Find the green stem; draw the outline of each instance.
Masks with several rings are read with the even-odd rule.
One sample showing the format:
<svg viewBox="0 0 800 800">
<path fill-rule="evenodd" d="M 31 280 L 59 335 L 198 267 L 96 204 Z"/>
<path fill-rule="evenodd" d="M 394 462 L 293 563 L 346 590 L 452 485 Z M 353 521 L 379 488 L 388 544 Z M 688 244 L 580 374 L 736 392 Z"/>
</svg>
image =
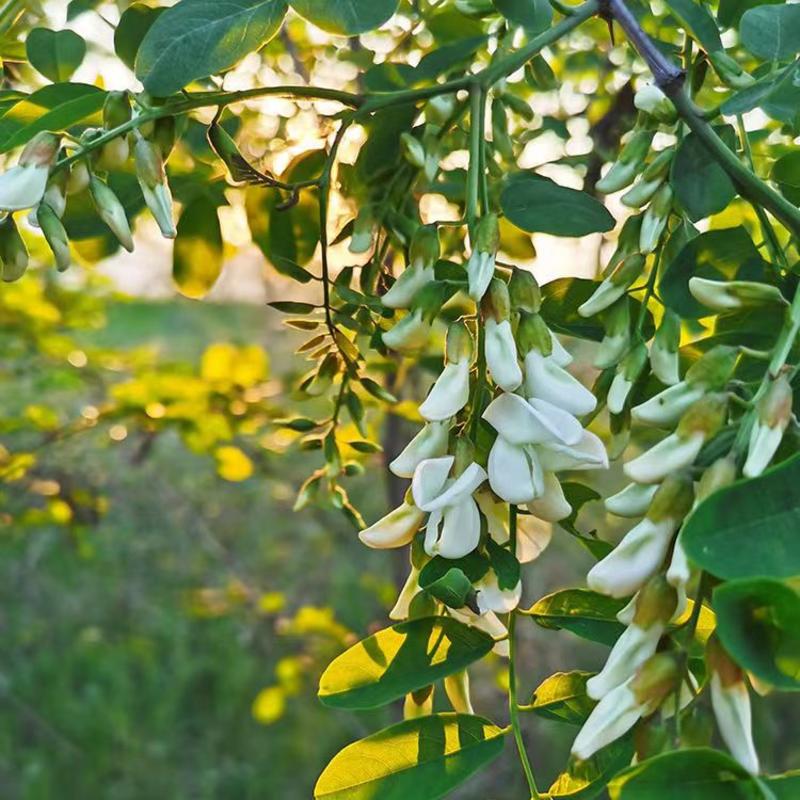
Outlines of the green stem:
<svg viewBox="0 0 800 800">
<path fill-rule="evenodd" d="M 672 101 L 679 115 L 688 127 L 703 143 L 709 153 L 732 180 L 743 197 L 769 210 L 796 238 L 800 239 L 800 210 L 751 171 L 725 143 L 708 123 L 703 112 L 694 104 L 684 88 L 684 73 L 661 52 L 642 28 L 623 0 L 602 0 L 602 12 L 616 20 L 624 30 L 629 40 L 645 61 L 653 74 L 656 84 Z"/>
<path fill-rule="evenodd" d="M 479 212 L 479 200 L 480 170 L 482 161 L 481 152 L 483 146 L 484 134 L 481 125 L 484 117 L 483 110 L 485 103 L 485 94 L 479 84 L 475 83 L 470 87 L 470 129 L 469 162 L 466 191 L 466 216 L 470 231 L 473 235 Z"/>
<path fill-rule="evenodd" d="M 509 613 L 508 626 L 509 658 L 509 676 L 508 701 L 511 726 L 519 757 L 529 788 L 531 800 L 540 800 L 541 796 L 538 790 L 534 774 L 525 746 L 521 728 L 517 693 L 515 661 L 516 651 L 516 637 L 515 633 L 516 611 Z M 516 550 L 517 524 L 517 507 L 511 504 L 509 514 L 509 539 L 513 554 Z"/>
</svg>

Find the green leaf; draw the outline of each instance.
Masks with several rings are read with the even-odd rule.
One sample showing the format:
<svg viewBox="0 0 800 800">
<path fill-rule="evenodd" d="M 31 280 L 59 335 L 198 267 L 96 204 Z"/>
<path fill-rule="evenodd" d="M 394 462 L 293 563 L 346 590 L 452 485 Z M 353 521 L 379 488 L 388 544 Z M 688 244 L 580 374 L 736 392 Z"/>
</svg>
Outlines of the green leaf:
<svg viewBox="0 0 800 800">
<path fill-rule="evenodd" d="M 601 341 L 604 336 L 604 328 L 602 323 L 597 317 L 587 319 L 580 316 L 576 310 L 596 291 L 597 285 L 593 280 L 574 278 L 561 278 L 550 282 L 541 288 L 543 300 L 541 312 L 548 325 L 554 332 L 594 341 Z M 652 316 L 649 310 L 645 313 L 644 336 L 649 339 L 656 330 Z M 631 319 L 637 319 L 642 304 L 629 296 Z"/>
<path fill-rule="evenodd" d="M 712 279 L 729 280 L 735 277 L 759 278 L 763 273 L 764 263 L 744 226 L 735 228 L 719 229 L 706 232 L 690 240 L 673 260 L 668 264 L 661 277 L 659 291 L 664 303 L 685 318 L 694 319 L 707 316 L 712 312 L 693 298 L 688 289 L 689 279 L 694 276 Z"/>
<path fill-rule="evenodd" d="M 13 105 L 0 120 L 0 152 L 4 152 L 27 143 L 35 134 L 44 131 L 62 132 L 82 122 L 100 121 L 99 115 L 105 100 L 106 92 L 94 86 L 80 83 L 57 83 L 42 88 Z"/>
<path fill-rule="evenodd" d="M 553 10 L 548 0 L 493 0 L 493 4 L 498 11 L 511 22 L 524 28 L 531 34 L 537 34 L 547 29 L 551 25 L 553 17 Z"/>
<path fill-rule="evenodd" d="M 670 181 L 677 199 L 693 222 L 724 210 L 736 195 L 736 190 L 731 180 L 714 159 L 710 157 L 708 150 L 694 133 L 689 133 L 680 143 L 672 163 Z M 730 147 L 734 145 L 736 138 L 734 129 L 728 125 L 715 127 L 716 132 Z"/>
<path fill-rule="evenodd" d="M 339 656 L 327 667 L 320 680 L 319 697 L 326 706 L 352 709 L 371 708 L 387 704 L 462 669 L 486 655 L 494 645 L 494 639 L 483 632 L 448 617 L 427 617 L 397 624 L 366 638 Z"/>
<path fill-rule="evenodd" d="M 718 14 L 718 19 L 721 26 L 725 28 L 730 27 L 738 27 L 742 16 L 748 9 L 763 5 L 781 3 L 785 0 L 720 0 Z"/>
<path fill-rule="evenodd" d="M 468 555 L 458 559 L 446 559 L 440 556 L 436 556 L 425 565 L 420 572 L 418 580 L 420 587 L 426 589 L 445 575 L 451 568 L 456 567 L 473 583 L 479 581 L 491 567 L 489 561 L 476 550 Z"/>
<path fill-rule="evenodd" d="M 245 198 L 245 207 L 253 240 L 277 272 L 302 283 L 308 282 L 313 276 L 302 268 L 313 256 L 319 240 L 319 204 L 314 192 L 302 191 L 296 203 L 288 208 L 284 208 L 285 198 L 279 192 L 258 187 L 247 187 Z M 325 160 L 325 153 L 321 150 L 312 150 L 295 158 L 280 179 L 286 182 L 309 180 L 319 176 Z"/>
<path fill-rule="evenodd" d="M 509 550 L 496 543 L 490 536 L 487 540 L 486 545 L 492 568 L 497 576 L 499 588 L 505 590 L 511 590 L 518 584 L 520 579 L 521 567 L 520 563 L 514 554 Z"/>
<path fill-rule="evenodd" d="M 476 716 L 446 713 L 427 716 L 402 722 L 345 747 L 329 763 L 318 780 L 314 792 L 315 800 L 435 800 L 441 798 L 499 755 L 503 750 L 505 732 L 487 720 Z"/>
<path fill-rule="evenodd" d="M 531 711 L 545 718 L 582 726 L 597 703 L 586 694 L 586 682 L 595 673 L 579 671 L 555 673 L 543 681 L 535 691 L 530 705 L 524 707 L 520 710 Z"/>
<path fill-rule="evenodd" d="M 800 6 L 787 4 L 785 5 L 768 5 L 750 9 L 743 14 L 740 25 L 741 40 L 745 48 L 755 55 L 767 61 L 780 61 L 790 58 L 800 50 Z"/>
<path fill-rule="evenodd" d="M 473 591 L 472 583 L 462 570 L 456 567 L 451 567 L 446 573 L 423 588 L 431 595 L 449 607 L 457 609 L 462 608 L 467 604 L 467 600 Z"/>
<path fill-rule="evenodd" d="M 150 29 L 161 14 L 166 9 L 149 7 L 143 3 L 135 3 L 125 10 L 121 16 L 114 35 L 114 45 L 115 53 L 129 69 L 134 70 L 137 55 L 142 42 Z"/>
<path fill-rule="evenodd" d="M 146 33 L 139 49 L 135 65 L 136 76 L 153 96 L 162 97 L 178 91 L 194 80 L 223 72 L 234 66 L 245 56 L 263 46 L 278 32 L 287 10 L 286 0 L 182 0 L 174 6 L 164 11 Z"/>
<path fill-rule="evenodd" d="M 223 261 L 223 240 L 216 205 L 201 196 L 185 207 L 178 222 L 173 254 L 173 280 L 182 294 L 193 299 L 199 299 L 206 295 L 214 285 L 222 271 Z"/>
<path fill-rule="evenodd" d="M 572 760 L 567 770 L 559 775 L 549 789 L 547 795 L 548 800 L 590 800 L 601 795 L 604 791 L 610 778 L 630 763 L 634 753 L 630 735 L 607 746 L 585 761 Z"/>
<path fill-rule="evenodd" d="M 624 626 L 616 619 L 616 614 L 626 605 L 627 601 L 608 597 L 587 589 L 569 589 L 556 592 L 540 599 L 529 609 L 522 612 L 532 617 L 537 624 L 544 628 L 567 630 L 582 638 L 608 645 L 612 645 L 624 630 Z"/>
<path fill-rule="evenodd" d="M 755 779 L 727 754 L 708 748 L 694 748 L 665 753 L 646 760 L 623 771 L 610 782 L 608 789 L 611 800 L 671 800 L 676 797 L 682 800 L 760 800 L 763 796 Z"/>
<path fill-rule="evenodd" d="M 297 13 L 309 22 L 329 33 L 351 36 L 375 30 L 389 20 L 397 8 L 398 0 L 290 0 L 290 4 Z"/>
<path fill-rule="evenodd" d="M 558 236 L 579 237 L 598 232 L 607 232 L 615 226 L 614 218 L 600 202 L 588 193 L 561 186 L 546 178 L 530 173 L 517 173 L 507 179 L 501 194 L 500 203 L 502 210 L 513 224 L 528 232 L 542 232 Z"/>
<path fill-rule="evenodd" d="M 762 576 L 785 578 L 800 575 L 800 545 L 797 540 L 800 529 L 800 454 L 753 479 L 742 480 L 715 493 L 704 501 L 689 518 L 682 533 L 682 541 L 691 560 L 715 576 L 726 579 Z"/>
<path fill-rule="evenodd" d="M 688 30 L 694 39 L 699 42 L 706 51 L 713 52 L 723 48 L 716 22 L 709 9 L 707 4 L 698 2 L 694 0 L 666 0 L 666 4 L 684 28 Z"/>
<path fill-rule="evenodd" d="M 786 691 L 800 691 L 800 597 L 793 589 L 777 580 L 766 578 L 727 581 L 713 592 L 713 603 L 717 617 L 717 635 L 734 660 L 743 668 L 769 684 Z"/>
<path fill-rule="evenodd" d="M 774 162 L 771 173 L 772 179 L 781 184 L 790 186 L 796 188 L 800 188 L 800 151 L 795 151 L 786 154 Z"/>
<path fill-rule="evenodd" d="M 70 30 L 55 31 L 45 28 L 33 28 L 26 38 L 26 52 L 28 60 L 35 69 L 47 78 L 54 82 L 68 81 L 84 59 L 86 52 L 86 43 L 81 36 Z"/>
<path fill-rule="evenodd" d="M 294 301 L 275 301 L 268 303 L 268 305 L 281 313 L 300 314 L 309 314 L 314 312 L 317 307 L 310 303 Z"/>
</svg>

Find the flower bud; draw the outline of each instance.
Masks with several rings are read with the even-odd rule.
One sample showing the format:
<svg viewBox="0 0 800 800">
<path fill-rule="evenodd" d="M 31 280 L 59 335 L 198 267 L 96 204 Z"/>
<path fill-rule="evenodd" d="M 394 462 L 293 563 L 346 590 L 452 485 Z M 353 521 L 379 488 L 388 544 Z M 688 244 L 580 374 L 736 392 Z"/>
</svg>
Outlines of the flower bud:
<svg viewBox="0 0 800 800">
<path fill-rule="evenodd" d="M 414 692 L 409 693 L 405 696 L 403 712 L 404 720 L 408 720 L 415 719 L 427 716 L 433 713 L 434 687 L 430 685 Z"/>
<path fill-rule="evenodd" d="M 134 153 L 135 157 L 137 176 L 145 201 L 156 221 L 163 235 L 167 238 L 175 238 L 177 234 L 172 215 L 173 210 L 172 197 L 169 187 L 162 157 L 156 145 L 139 136 L 136 141 Z"/>
<path fill-rule="evenodd" d="M 545 356 L 550 356 L 553 351 L 553 345 L 555 340 L 543 319 L 538 313 L 530 313 L 526 311 L 521 311 L 516 338 L 520 352 L 525 355 L 533 350 Z"/>
<path fill-rule="evenodd" d="M 719 393 L 711 393 L 694 403 L 682 417 L 675 432 L 679 437 L 686 438 L 698 433 L 703 435 L 705 441 L 716 435 L 726 422 L 728 402 L 726 395 Z"/>
<path fill-rule="evenodd" d="M 39 132 L 26 145 L 19 158 L 18 165 L 23 167 L 28 166 L 49 167 L 54 164 L 59 151 L 61 139 L 58 135 L 48 132 Z"/>
<path fill-rule="evenodd" d="M 88 187 L 90 175 L 88 167 L 85 161 L 81 160 L 72 164 L 70 168 L 66 188 L 67 195 L 72 195 L 80 193 Z"/>
<path fill-rule="evenodd" d="M 96 208 L 100 216 L 125 249 L 129 252 L 133 252 L 134 246 L 131 231 L 124 207 L 108 185 L 92 174 L 89 187 L 91 195 Z"/>
<path fill-rule="evenodd" d="M 640 342 L 628 353 L 618 366 L 615 376 L 608 393 L 607 400 L 609 411 L 613 414 L 621 414 L 634 385 L 642 373 L 647 362 L 648 354 L 646 346 Z"/>
<path fill-rule="evenodd" d="M 496 214 L 487 214 L 478 221 L 475 231 L 473 249 L 467 264 L 470 297 L 477 302 L 481 300 L 494 274 L 496 253 L 499 245 L 499 226 Z"/>
<path fill-rule="evenodd" d="M 664 183 L 665 177 L 660 176 L 647 181 L 643 178 L 624 194 L 621 198 L 622 204 L 631 209 L 642 209 L 649 203 Z"/>
<path fill-rule="evenodd" d="M 456 101 L 454 95 L 440 95 L 430 99 L 425 107 L 425 115 L 427 120 L 434 125 L 440 126 L 447 122 L 456 109 Z"/>
<path fill-rule="evenodd" d="M 454 712 L 462 714 L 474 714 L 473 708 L 470 697 L 469 675 L 466 669 L 459 672 L 446 676 L 443 682 L 445 691 L 452 707 Z"/>
<path fill-rule="evenodd" d="M 13 218 L 9 213 L 0 223 L 0 268 L 2 272 L 2 279 L 7 282 L 15 281 L 22 277 L 27 268 L 29 260 L 27 249 Z"/>
<path fill-rule="evenodd" d="M 102 146 L 97 162 L 97 165 L 101 170 L 112 171 L 122 168 L 127 162 L 130 156 L 130 147 L 128 138 L 124 136 L 120 136 Z"/>
<path fill-rule="evenodd" d="M 639 214 L 628 218 L 623 225 L 618 237 L 616 250 L 611 257 L 603 272 L 603 278 L 609 277 L 619 264 L 629 256 L 639 252 L 639 242 L 643 215 Z"/>
<path fill-rule="evenodd" d="M 665 627 L 672 618 L 677 608 L 677 594 L 675 590 L 662 575 L 656 575 L 648 581 L 640 591 L 636 599 L 633 624 L 643 629 L 648 629 L 656 625 Z"/>
<path fill-rule="evenodd" d="M 665 309 L 664 316 L 656 332 L 649 354 L 652 371 L 661 382 L 670 386 L 677 384 L 680 380 L 679 369 L 679 352 L 681 332 L 681 319 L 673 310 Z"/>
<path fill-rule="evenodd" d="M 656 131 L 649 129 L 636 129 L 623 147 L 617 160 L 603 178 L 596 183 L 597 190 L 606 194 L 618 191 L 630 185 L 640 172 L 644 164 Z"/>
<path fill-rule="evenodd" d="M 42 202 L 37 208 L 37 222 L 55 258 L 56 266 L 59 271 L 65 271 L 71 265 L 71 258 L 68 237 L 63 225 L 57 215 L 50 206 Z"/>
<path fill-rule="evenodd" d="M 631 688 L 639 704 L 645 707 L 647 713 L 651 713 L 656 710 L 667 696 L 677 688 L 681 678 L 681 671 L 674 655 L 666 652 L 654 655 L 641 667 L 631 682 Z"/>
<path fill-rule="evenodd" d="M 410 607 L 414 598 L 421 590 L 418 580 L 420 571 L 416 566 L 412 565 L 410 572 L 403 586 L 400 591 L 395 604 L 388 615 L 391 620 L 396 621 L 406 620 L 409 617 Z"/>
<path fill-rule="evenodd" d="M 177 128 L 175 116 L 167 116 L 155 120 L 152 136 L 152 140 L 157 147 L 163 160 L 167 161 L 173 150 L 177 136 Z"/>
<path fill-rule="evenodd" d="M 630 305 L 627 297 L 622 297 L 608 309 L 605 318 L 605 336 L 600 345 L 595 356 L 594 365 L 600 369 L 607 369 L 617 365 L 629 348 L 631 333 Z"/>
<path fill-rule="evenodd" d="M 658 121 L 669 124 L 674 122 L 677 118 L 677 113 L 672 102 L 656 84 L 646 84 L 637 91 L 634 97 L 634 105 L 640 111 L 651 116 Z"/>
<path fill-rule="evenodd" d="M 665 178 L 668 174 L 677 149 L 673 145 L 660 151 L 642 173 L 642 179 L 646 182 L 651 182 L 659 178 Z"/>
<path fill-rule="evenodd" d="M 714 391 L 722 390 L 727 384 L 734 372 L 739 356 L 738 350 L 734 347 L 718 345 L 707 352 L 687 370 L 686 382 L 692 385 L 700 385 Z"/>
<path fill-rule="evenodd" d="M 389 308 L 408 308 L 422 288 L 433 282 L 435 277 L 434 266 L 439 256 L 439 244 L 437 227 L 432 225 L 419 227 L 412 238 L 409 250 L 409 264 L 404 271 L 382 298 L 383 304 Z"/>
<path fill-rule="evenodd" d="M 66 208 L 66 188 L 68 179 L 68 175 L 64 169 L 50 175 L 42 201 L 48 204 L 60 219 L 63 218 Z"/>
<path fill-rule="evenodd" d="M 772 380 L 766 392 L 759 400 L 756 407 L 757 415 L 751 431 L 747 458 L 743 468 L 743 474 L 750 478 L 758 476 L 766 469 L 779 447 L 792 416 L 793 394 L 790 382 L 784 373 Z"/>
<path fill-rule="evenodd" d="M 716 311 L 727 311 L 771 305 L 786 305 L 787 302 L 777 287 L 763 283 L 747 281 L 724 281 L 710 280 L 698 277 L 692 277 L 689 281 L 689 289 L 693 297 L 704 306 Z"/>
<path fill-rule="evenodd" d="M 514 391 L 522 384 L 523 376 L 518 361 L 518 354 L 511 327 L 510 321 L 506 319 L 499 322 L 493 317 L 489 317 L 485 323 L 485 352 L 487 368 L 495 383 L 505 391 Z"/>
<path fill-rule="evenodd" d="M 446 360 L 449 363 L 455 364 L 464 360 L 471 361 L 473 354 L 473 341 L 471 333 L 464 323 L 459 321 L 453 323 L 449 326 L 447 331 L 445 348 Z"/>
<path fill-rule="evenodd" d="M 485 320 L 492 319 L 499 323 L 510 320 L 511 312 L 510 297 L 508 287 L 504 281 L 498 278 L 493 278 L 489 285 L 488 291 L 484 296 L 479 307 Z"/>
<path fill-rule="evenodd" d="M 645 485 L 632 483 L 616 494 L 607 498 L 604 502 L 605 508 L 614 515 L 626 518 L 635 518 L 645 514 L 658 490 L 658 485 Z"/>
<path fill-rule="evenodd" d="M 643 218 L 640 234 L 640 249 L 642 253 L 647 254 L 651 253 L 656 249 L 668 222 L 672 207 L 673 191 L 669 183 L 664 183 L 654 196 Z"/>
<path fill-rule="evenodd" d="M 540 310 L 542 300 L 540 287 L 532 272 L 514 267 L 508 286 L 511 305 L 515 310 L 536 313 Z"/>
<path fill-rule="evenodd" d="M 118 127 L 128 122 L 131 118 L 131 106 L 127 92 L 117 91 L 113 91 L 107 93 L 104 103 L 103 110 L 103 122 L 105 130 L 110 130 Z"/>
<path fill-rule="evenodd" d="M 608 308 L 614 303 L 625 295 L 627 291 L 642 274 L 645 264 L 645 257 L 637 253 L 629 256 L 617 266 L 615 270 L 606 278 L 600 284 L 591 297 L 578 308 L 579 315 L 583 317 L 590 317 Z"/>
<path fill-rule="evenodd" d="M 431 331 L 431 323 L 423 315 L 423 310 L 418 308 L 402 318 L 391 328 L 382 334 L 382 341 L 387 348 L 404 353 L 411 353 L 420 350 L 426 346 L 429 340 Z"/>
<path fill-rule="evenodd" d="M 736 480 L 737 474 L 736 460 L 733 456 L 729 455 L 717 460 L 704 472 L 698 484 L 696 495 L 696 505 L 717 491 L 730 485 Z"/>
</svg>

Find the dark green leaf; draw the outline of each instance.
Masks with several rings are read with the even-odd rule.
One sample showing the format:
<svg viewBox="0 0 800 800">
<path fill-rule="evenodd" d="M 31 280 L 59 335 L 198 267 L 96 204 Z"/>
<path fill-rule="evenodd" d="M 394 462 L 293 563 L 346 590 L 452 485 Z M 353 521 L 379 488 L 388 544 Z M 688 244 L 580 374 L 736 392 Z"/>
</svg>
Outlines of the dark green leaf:
<svg viewBox="0 0 800 800">
<path fill-rule="evenodd" d="M 291 7 L 301 16 L 326 32 L 348 36 L 369 32 L 380 27 L 391 18 L 397 8 L 398 0 L 290 0 Z"/>
<path fill-rule="evenodd" d="M 760 800 L 763 796 L 755 780 L 731 757 L 721 752 L 707 748 L 696 748 L 670 752 L 653 757 L 623 771 L 611 781 L 608 788 L 611 800 L 671 800 L 676 797 L 682 800 Z"/>
<path fill-rule="evenodd" d="M 616 614 L 625 606 L 627 601 L 611 598 L 587 589 L 567 589 L 545 596 L 523 613 L 531 616 L 537 624 L 546 628 L 567 630 L 585 639 L 609 645 L 613 644 L 625 628 L 616 618 Z"/>
<path fill-rule="evenodd" d="M 55 31 L 45 28 L 33 28 L 26 38 L 26 52 L 28 60 L 35 69 L 53 82 L 59 82 L 68 81 L 75 71 L 81 65 L 86 53 L 86 44 L 82 37 L 70 30 Z"/>
<path fill-rule="evenodd" d="M 428 593 L 451 608 L 459 609 L 465 606 L 470 595 L 473 591 L 472 583 L 462 571 L 455 567 L 451 567 L 445 574 L 425 587 Z"/>
<path fill-rule="evenodd" d="M 331 760 L 318 780 L 314 792 L 315 800 L 438 800 L 459 785 L 502 752 L 505 732 L 483 718 L 456 714 L 436 714 L 402 722 L 346 747 Z"/>
<path fill-rule="evenodd" d="M 524 28 L 531 34 L 541 33 L 551 25 L 553 16 L 553 10 L 548 0 L 493 0 L 493 4 L 498 11 L 511 22 Z"/>
<path fill-rule="evenodd" d="M 227 71 L 248 54 L 260 48 L 278 32 L 287 9 L 286 0 L 227 0 L 223 3 L 218 0 L 182 0 L 174 6 L 164 11 L 146 33 L 137 54 L 135 66 L 137 76 L 148 92 L 157 97 L 170 95 L 195 80 Z"/>
<path fill-rule="evenodd" d="M 800 491 L 800 454 L 755 478 L 740 481 L 715 493 L 703 502 L 690 517 L 684 528 L 682 540 L 692 561 L 715 576 L 728 579 L 761 576 L 784 578 L 800 575 Z"/>
<path fill-rule="evenodd" d="M 182 294 L 190 298 L 199 299 L 208 293 L 219 277 L 223 264 L 223 241 L 216 206 L 205 198 L 201 197 L 185 207 L 178 222 L 173 254 L 173 279 Z"/>
<path fill-rule="evenodd" d="M 489 561 L 477 551 L 473 552 L 459 559 L 446 559 L 440 556 L 436 556 L 423 567 L 418 578 L 419 585 L 424 589 L 431 585 L 445 575 L 451 568 L 455 567 L 465 574 L 472 583 L 479 581 L 486 573 L 490 567 Z"/>
<path fill-rule="evenodd" d="M 58 83 L 44 87 L 13 105 L 0 120 L 0 152 L 4 152 L 27 143 L 36 133 L 43 131 L 63 131 L 71 128 L 79 123 L 92 121 L 102 109 L 105 99 L 106 93 L 97 87 L 80 83 Z"/>
<path fill-rule="evenodd" d="M 697 276 L 712 279 L 728 280 L 743 274 L 759 275 L 764 266 L 763 260 L 744 227 L 707 231 L 688 242 L 677 257 L 668 264 L 660 280 L 660 297 L 671 308 L 685 318 L 700 318 L 710 315 L 710 311 L 695 300 L 689 292 L 688 285 L 690 277 Z"/>
<path fill-rule="evenodd" d="M 765 578 L 731 580 L 718 587 L 713 594 L 713 604 L 717 617 L 717 635 L 734 660 L 743 668 L 762 680 L 782 690 L 800 691 L 800 597 L 792 588 L 776 580 Z"/>
<path fill-rule="evenodd" d="M 752 54 L 769 61 L 781 61 L 791 57 L 800 50 L 800 6 L 787 4 L 762 6 L 750 9 L 743 14 L 740 25 L 740 32 L 742 43 Z"/>
<path fill-rule="evenodd" d="M 115 52 L 122 62 L 134 71 L 137 54 L 144 38 L 159 16 L 166 9 L 149 7 L 143 3 L 135 3 L 125 10 L 121 16 L 114 35 L 114 46 Z"/>
<path fill-rule="evenodd" d="M 523 710 L 534 712 L 546 718 L 578 725 L 582 725 L 588 717 L 596 702 L 586 695 L 586 682 L 595 673 L 578 671 L 556 673 L 543 681 L 535 691 L 530 705 L 525 706 Z"/>
<path fill-rule="evenodd" d="M 733 183 L 728 176 L 710 155 L 700 139 L 694 133 L 690 133 L 681 141 L 672 163 L 670 181 L 677 199 L 693 222 L 724 210 L 733 199 L 736 193 Z M 731 147 L 735 144 L 735 131 L 730 125 L 715 128 L 719 136 Z"/>
<path fill-rule="evenodd" d="M 320 679 L 319 696 L 323 704 L 334 707 L 353 709 L 371 708 L 384 705 L 456 672 L 485 656 L 494 647 L 494 640 L 484 632 L 465 625 L 449 617 L 429 617 L 404 622 L 385 629 L 359 642 L 331 662 Z"/>
<path fill-rule="evenodd" d="M 561 186 L 546 178 L 530 173 L 517 173 L 506 180 L 500 199 L 501 208 L 512 223 L 526 232 L 541 232 L 559 236 L 578 237 L 597 232 L 607 232 L 615 226 L 614 218 L 600 202 L 588 193 Z"/>
<path fill-rule="evenodd" d="M 505 590 L 511 590 L 519 583 L 521 567 L 519 562 L 514 554 L 509 550 L 496 543 L 490 536 L 487 540 L 487 549 L 492 568 L 497 576 L 499 588 Z"/>
<path fill-rule="evenodd" d="M 268 305 L 278 311 L 283 313 L 302 314 L 311 314 L 317 307 L 309 303 L 293 301 L 275 301 L 268 303 Z"/>
<path fill-rule="evenodd" d="M 742 16 L 748 9 L 763 5 L 781 3 L 785 0 L 720 0 L 718 14 L 718 18 L 719 22 L 722 27 L 738 27 Z"/>
<path fill-rule="evenodd" d="M 696 0 L 666 0 L 667 5 L 682 25 L 701 45 L 706 51 L 712 52 L 723 48 L 716 22 L 707 4 Z"/>
</svg>

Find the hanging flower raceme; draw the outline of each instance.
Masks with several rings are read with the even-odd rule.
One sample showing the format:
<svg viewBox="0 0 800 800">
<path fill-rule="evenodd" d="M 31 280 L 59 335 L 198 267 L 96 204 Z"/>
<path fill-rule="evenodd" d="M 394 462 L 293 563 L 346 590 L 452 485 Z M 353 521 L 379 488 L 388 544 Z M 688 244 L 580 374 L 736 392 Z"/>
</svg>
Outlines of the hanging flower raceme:
<svg viewBox="0 0 800 800">
<path fill-rule="evenodd" d="M 481 308 L 484 321 L 485 353 L 487 368 L 494 382 L 505 391 L 510 392 L 515 390 L 521 385 L 523 376 L 518 361 L 517 348 L 511 325 L 511 316 L 509 290 L 502 280 L 495 278 L 490 283 L 489 288 L 481 303 Z"/>
<path fill-rule="evenodd" d="M 60 136 L 47 132 L 40 132 L 33 137 L 24 148 L 16 165 L 0 175 L 0 211 L 11 212 L 33 208 L 40 203 L 46 191 L 51 168 L 55 162 L 60 147 Z"/>
<path fill-rule="evenodd" d="M 497 216 L 493 214 L 487 214 L 480 219 L 475 228 L 474 240 L 471 253 L 467 265 L 469 292 L 470 297 L 477 303 L 481 301 L 494 275 L 496 255 L 499 244 L 499 229 Z"/>
<path fill-rule="evenodd" d="M 632 409 L 632 418 L 640 423 L 664 427 L 670 427 L 676 424 L 683 414 L 697 401 L 710 392 L 720 392 L 729 381 L 735 369 L 739 354 L 737 348 L 721 345 L 711 349 L 689 368 L 683 381 L 673 385 Z"/>
<path fill-rule="evenodd" d="M 420 405 L 419 410 L 422 417 L 429 421 L 441 421 L 453 417 L 467 404 L 469 397 L 469 376 L 473 352 L 473 346 L 471 334 L 462 321 L 450 324 L 447 332 L 444 369 L 434 384 L 424 402 Z"/>
<path fill-rule="evenodd" d="M 668 696 L 675 692 L 681 679 L 681 670 L 674 657 L 667 653 L 660 653 L 650 657 L 634 674 L 623 683 L 605 694 L 591 713 L 578 734 L 570 750 L 578 759 L 587 759 L 604 747 L 624 735 L 641 719 L 655 712 Z"/>
<path fill-rule="evenodd" d="M 590 698 L 599 700 L 612 690 L 627 681 L 642 664 L 655 653 L 659 642 L 676 611 L 678 603 L 677 593 L 662 575 L 656 575 L 650 579 L 638 593 L 633 604 L 634 610 L 633 619 L 614 645 L 601 672 L 589 679 L 587 683 L 587 693 Z"/>
<path fill-rule="evenodd" d="M 682 416 L 675 432 L 664 439 L 644 453 L 626 464 L 624 470 L 627 476 L 638 483 L 658 483 L 674 472 L 687 468 L 693 464 L 704 444 L 716 434 L 726 423 L 728 397 L 723 394 L 709 394 L 694 403 Z"/>
<path fill-rule="evenodd" d="M 742 471 L 745 476 L 751 478 L 760 475 L 772 460 L 783 438 L 785 432 L 792 418 L 793 394 L 790 382 L 784 373 L 771 381 L 765 393 L 758 401 L 755 410 L 756 414 L 750 437 L 747 457 Z"/>
<path fill-rule="evenodd" d="M 630 530 L 612 552 L 594 566 L 587 575 L 589 588 L 607 595 L 620 598 L 630 596 L 644 585 L 662 566 L 673 538 L 681 523 L 692 507 L 693 497 L 693 482 L 685 475 L 678 473 L 668 476 L 656 492 L 643 520 Z"/>
<path fill-rule="evenodd" d="M 720 735 L 733 756 L 750 774 L 758 774 L 760 769 L 758 756 L 754 745 L 752 731 L 750 695 L 743 671 L 732 660 L 719 641 L 716 635 L 712 635 L 707 644 L 706 659 L 710 672 L 711 698 L 712 706 Z"/>
<path fill-rule="evenodd" d="M 436 225 L 425 225 L 419 227 L 414 233 L 409 246 L 409 263 L 405 270 L 381 299 L 386 307 L 396 309 L 409 308 L 419 291 L 434 280 L 434 267 L 439 258 L 440 250 L 438 231 Z"/>
</svg>

